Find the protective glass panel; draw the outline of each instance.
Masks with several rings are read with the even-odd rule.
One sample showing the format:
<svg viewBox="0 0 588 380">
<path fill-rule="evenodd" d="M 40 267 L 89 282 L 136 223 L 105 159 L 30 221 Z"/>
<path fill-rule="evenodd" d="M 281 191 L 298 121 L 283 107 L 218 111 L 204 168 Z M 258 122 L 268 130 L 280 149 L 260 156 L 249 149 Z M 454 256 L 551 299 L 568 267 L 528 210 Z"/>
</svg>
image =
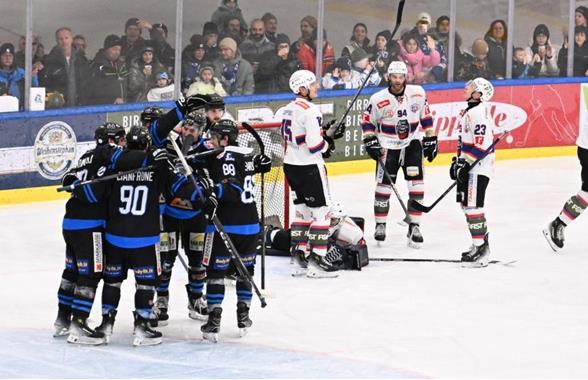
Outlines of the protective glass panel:
<svg viewBox="0 0 588 380">
<path fill-rule="evenodd" d="M 24 104 L 24 75 L 25 59 L 24 55 L 25 43 L 26 1 L 13 1 L 1 0 L 0 5 L 1 12 L 0 19 L 0 70 L 0 95 L 4 95 L 8 94 L 11 97 L 4 97 L 0 98 L 0 112 L 16 111 L 23 108 Z M 39 38 L 37 38 L 32 49 L 40 53 L 43 49 L 39 47 Z M 16 83 L 9 79 L 17 74 L 20 79 Z M 22 73 L 16 74 L 17 71 Z"/>
</svg>

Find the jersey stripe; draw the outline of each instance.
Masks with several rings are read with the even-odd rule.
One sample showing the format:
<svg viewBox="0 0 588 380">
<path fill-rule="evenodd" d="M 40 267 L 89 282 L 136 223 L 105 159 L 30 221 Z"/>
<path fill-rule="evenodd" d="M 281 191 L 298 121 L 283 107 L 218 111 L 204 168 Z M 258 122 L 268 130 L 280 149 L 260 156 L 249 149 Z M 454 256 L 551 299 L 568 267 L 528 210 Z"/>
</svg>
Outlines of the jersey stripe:
<svg viewBox="0 0 588 380">
<path fill-rule="evenodd" d="M 100 227 L 104 227 L 106 222 L 104 219 L 81 219 L 63 218 L 62 230 L 75 230 L 90 229 Z"/>
<path fill-rule="evenodd" d="M 260 226 L 258 222 L 253 224 L 237 225 L 224 225 L 223 227 L 225 232 L 229 234 L 244 235 L 257 235 L 260 231 Z M 210 233 L 217 231 L 214 225 L 208 225 L 205 232 Z"/>
<path fill-rule="evenodd" d="M 105 233 L 105 237 L 106 241 L 115 246 L 122 248 L 132 249 L 135 248 L 141 248 L 151 246 L 159 243 L 160 239 L 160 235 L 149 236 L 139 237 L 135 237 L 121 236 L 108 233 Z"/>
<path fill-rule="evenodd" d="M 310 154 L 311 153 L 315 153 L 319 152 L 323 149 L 325 145 L 325 141 L 323 139 L 321 142 L 314 147 L 309 147 Z"/>
</svg>

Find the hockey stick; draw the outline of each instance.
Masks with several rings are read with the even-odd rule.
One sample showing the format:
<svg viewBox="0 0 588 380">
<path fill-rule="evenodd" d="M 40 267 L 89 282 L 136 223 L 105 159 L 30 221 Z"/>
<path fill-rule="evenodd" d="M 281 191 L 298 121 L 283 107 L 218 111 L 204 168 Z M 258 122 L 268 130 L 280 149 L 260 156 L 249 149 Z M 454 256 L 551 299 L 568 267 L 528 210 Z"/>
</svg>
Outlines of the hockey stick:
<svg viewBox="0 0 588 380">
<path fill-rule="evenodd" d="M 236 248 L 230 238 L 225 231 L 223 226 L 218 218 L 218 216 L 214 215 L 211 220 L 216 229 L 216 230 L 223 241 L 240 276 L 244 277 L 252 286 L 261 303 L 263 309 L 267 304 L 264 297 L 259 290 L 251 275 L 238 254 Z M 174 138 L 170 138 L 170 140 L 187 175 L 195 186 L 198 186 L 197 181 L 193 174 L 192 168 L 188 164 Z"/>
<path fill-rule="evenodd" d="M 58 187 L 56 192 L 71 191 L 77 187 L 82 186 L 89 184 L 91 185 L 102 182 L 116 179 L 118 176 L 122 176 L 135 173 L 141 171 L 151 170 L 155 168 L 154 164 L 148 166 L 120 172 L 109 175 L 75 183 L 70 185 Z"/>
<path fill-rule="evenodd" d="M 260 209 L 260 215 L 262 231 L 261 252 L 261 289 L 265 291 L 265 259 L 266 255 L 265 236 L 265 190 L 264 171 L 261 174 L 261 195 L 260 200 L 261 204 Z M 260 148 L 262 154 L 265 155 L 265 146 L 261 138 L 256 130 L 249 124 L 245 122 L 242 122 L 241 125 L 253 136 Z"/>
<path fill-rule="evenodd" d="M 384 175 L 390 184 L 400 204 L 402 209 L 405 214 L 405 219 L 402 221 L 405 222 L 410 221 L 410 216 L 409 216 L 407 208 L 402 199 L 393 181 L 391 176 L 388 172 L 385 166 L 384 160 L 381 158 L 378 159 L 378 164 L 379 164 L 383 171 Z"/>
<path fill-rule="evenodd" d="M 410 206 L 416 210 L 426 213 L 430 212 L 458 183 L 456 179 L 430 206 L 425 206 L 418 202 L 414 200 L 409 200 Z M 502 139 L 502 138 L 509 132 L 505 131 L 493 141 L 493 143 L 484 151 L 483 155 L 474 161 L 470 166 L 467 172 L 471 171 L 475 166 L 489 154 L 494 150 L 494 148 Z"/>
<path fill-rule="evenodd" d="M 374 65 L 365 79 L 362 83 L 355 95 L 349 104 L 346 110 L 342 116 L 337 123 L 333 124 L 325 133 L 328 137 L 333 137 L 337 128 L 338 130 L 354 105 L 365 86 L 369 80 L 371 76 L 376 69 L 376 65 Z M 396 33 L 402 21 L 403 10 L 404 8 L 405 0 L 400 0 L 397 11 L 396 23 L 391 35 L 390 39 L 392 39 Z"/>
<path fill-rule="evenodd" d="M 456 259 L 439 259 L 431 258 L 433 259 L 423 258 L 370 258 L 369 261 L 393 262 L 423 262 L 446 263 L 462 263 L 462 260 Z M 490 264 L 500 264 L 506 266 L 516 263 L 518 260 L 503 261 L 497 260 L 492 260 L 487 263 Z"/>
</svg>

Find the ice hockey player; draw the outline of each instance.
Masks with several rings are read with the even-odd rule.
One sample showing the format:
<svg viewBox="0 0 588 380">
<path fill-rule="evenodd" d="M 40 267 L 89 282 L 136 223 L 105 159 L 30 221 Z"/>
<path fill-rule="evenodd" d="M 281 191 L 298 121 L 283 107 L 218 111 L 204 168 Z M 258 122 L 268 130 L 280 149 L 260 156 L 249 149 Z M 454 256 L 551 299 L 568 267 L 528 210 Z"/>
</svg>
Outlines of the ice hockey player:
<svg viewBox="0 0 588 380">
<path fill-rule="evenodd" d="M 144 109 L 140 115 L 140 121 L 142 126 L 148 128 L 165 113 L 163 109 L 159 107 L 155 106 L 149 106 Z"/>
<path fill-rule="evenodd" d="M 484 78 L 477 78 L 465 84 L 464 97 L 467 102 L 467 108 L 463 111 L 458 129 L 459 136 L 457 156 L 453 158 L 450 170 L 450 178 L 457 181 L 457 200 L 462 206 L 473 242 L 469 250 L 463 253 L 461 258 L 463 267 L 484 267 L 488 265 L 488 259 L 490 254 L 487 225 L 484 209 L 484 205 L 486 190 L 493 172 L 494 160 L 494 151 L 492 151 L 476 165 L 472 167 L 473 162 L 484 155 L 486 150 L 493 144 L 493 133 L 495 129 L 489 102 L 493 95 L 494 91 L 493 85 Z"/>
<path fill-rule="evenodd" d="M 183 176 L 178 175 L 169 163 L 164 149 L 150 149 L 151 139 L 148 129 L 134 125 L 126 135 L 127 147 L 123 153 L 127 156 L 143 157 L 145 170 L 119 176 L 111 185 L 108 204 L 108 219 L 105 232 L 106 261 L 104 272 L 104 287 L 102 296 L 103 320 L 98 329 L 108 336 L 112 335 L 112 329 L 120 298 L 121 283 L 126 279 L 128 269 L 133 269 L 136 281 L 133 342 L 135 346 L 160 344 L 162 340 L 162 334 L 152 329 L 149 324 L 152 314 L 153 299 L 158 276 L 161 271 L 159 254 L 160 224 L 159 198 L 162 193 L 168 198 L 179 196 L 197 203 L 203 198 L 214 209 L 216 200 L 209 181 L 201 181 L 197 188 Z"/>
<path fill-rule="evenodd" d="M 105 335 L 89 327 L 87 322 L 94 300 L 97 286 L 101 277 L 104 263 L 103 246 L 102 242 L 107 212 L 106 202 L 89 186 L 85 185 L 74 190 L 66 205 L 66 211 L 62 226 L 64 239 L 66 244 L 66 262 L 58 292 L 59 310 L 55 325 L 55 337 L 68 335 L 67 342 L 93 345 L 105 343 Z M 125 131 L 120 125 L 108 122 L 99 126 L 95 132 L 96 147 L 84 153 L 80 158 L 76 167 L 64 176 L 63 184 L 67 185 L 103 176 L 113 156 L 121 153 L 119 146 L 125 145 Z"/>
<path fill-rule="evenodd" d="M 375 192 L 374 209 L 376 225 L 374 238 L 378 241 L 384 241 L 386 237 L 386 221 L 389 210 L 392 188 L 379 161 L 385 162 L 385 168 L 395 183 L 398 170 L 402 168 L 407 185 L 410 199 L 421 201 L 424 197 L 423 154 L 431 163 L 437 155 L 437 139 L 433 127 L 433 123 L 424 89 L 420 86 L 406 84 L 407 76 L 407 68 L 404 62 L 394 61 L 388 66 L 387 73 L 388 87 L 372 95 L 362 118 L 363 143 L 369 156 L 378 162 L 376 168 L 376 177 L 377 183 Z M 424 240 L 419 227 L 422 213 L 409 207 L 408 247 L 420 248 Z M 421 142 L 420 125 L 425 132 Z"/>
<path fill-rule="evenodd" d="M 550 247 L 556 252 L 562 249 L 564 245 L 564 232 L 565 228 L 585 211 L 588 206 L 588 128 L 585 124 L 584 127 L 580 129 L 578 138 L 576 142 L 577 146 L 577 155 L 581 165 L 581 178 L 582 184 L 580 189 L 576 195 L 574 195 L 566 201 L 561 212 L 543 231 L 543 233 Z"/>
<path fill-rule="evenodd" d="M 251 275 L 253 276 L 260 225 L 255 198 L 254 174 L 260 172 L 268 172 L 271 167 L 271 160 L 268 167 L 260 156 L 253 157 L 251 148 L 242 148 L 242 152 L 227 150 L 219 155 L 212 157 L 209 161 L 210 176 L 216 184 L 219 204 L 217 215 L 226 232 L 235 246 L 238 254 Z M 206 296 L 208 307 L 208 322 L 200 327 L 204 338 L 216 342 L 220 328 L 223 301 L 225 293 L 225 277 L 228 271 L 235 270 L 230 253 L 212 223 L 207 229 L 203 264 L 207 266 Z M 246 277 L 238 276 L 236 281 L 237 303 L 237 324 L 243 335 L 252 324 L 249 314 L 252 296 L 252 286 Z M 209 131 L 210 141 L 213 148 L 237 146 L 238 128 L 236 122 L 229 120 L 222 120 L 212 125 Z"/>
<path fill-rule="evenodd" d="M 291 226 L 291 234 L 292 254 L 299 267 L 291 274 L 317 278 L 337 277 L 337 268 L 326 257 L 327 251 L 328 233 L 330 222 L 328 215 L 331 198 L 324 159 L 332 154 L 335 148 L 333 138 L 323 134 L 323 116 L 318 107 L 311 101 L 317 97 L 317 83 L 315 75 L 307 70 L 298 70 L 291 75 L 288 85 L 297 98 L 284 107 L 282 125 L 282 135 L 286 145 L 283 169 L 288 182 L 295 194 L 294 201 L 295 216 Z M 337 137 L 343 137 L 343 131 L 338 131 Z M 308 254 L 309 262 L 305 263 Z"/>
</svg>

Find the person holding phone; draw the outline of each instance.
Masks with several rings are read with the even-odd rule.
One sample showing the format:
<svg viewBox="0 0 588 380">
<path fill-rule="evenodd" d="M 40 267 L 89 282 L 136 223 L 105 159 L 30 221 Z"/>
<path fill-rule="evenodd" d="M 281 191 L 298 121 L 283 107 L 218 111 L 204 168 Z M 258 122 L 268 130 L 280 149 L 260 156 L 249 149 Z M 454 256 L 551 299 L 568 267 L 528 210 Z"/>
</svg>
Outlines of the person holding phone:
<svg viewBox="0 0 588 380">
<path fill-rule="evenodd" d="M 559 76 L 559 70 L 557 64 L 557 59 L 559 48 L 559 46 L 555 45 L 550 42 L 550 33 L 548 27 L 544 24 L 539 24 L 535 29 L 533 35 L 533 42 L 525 51 L 532 66 L 530 73 L 531 76 L 540 77 L 555 76 Z"/>
</svg>

